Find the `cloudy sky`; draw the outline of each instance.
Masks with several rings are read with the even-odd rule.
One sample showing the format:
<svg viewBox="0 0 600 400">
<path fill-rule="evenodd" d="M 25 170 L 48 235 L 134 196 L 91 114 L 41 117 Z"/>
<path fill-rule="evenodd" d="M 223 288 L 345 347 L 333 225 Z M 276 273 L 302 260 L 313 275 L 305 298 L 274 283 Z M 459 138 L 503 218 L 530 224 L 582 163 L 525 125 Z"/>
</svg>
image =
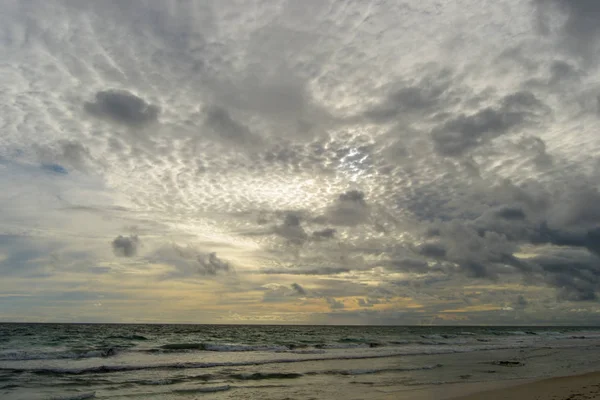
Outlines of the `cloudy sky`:
<svg viewBox="0 0 600 400">
<path fill-rule="evenodd" d="M 473 324 L 600 323 L 600 79 L 600 3 L 596 0 L 225 0 L 0 0 L 0 321 L 401 324 Z"/>
</svg>

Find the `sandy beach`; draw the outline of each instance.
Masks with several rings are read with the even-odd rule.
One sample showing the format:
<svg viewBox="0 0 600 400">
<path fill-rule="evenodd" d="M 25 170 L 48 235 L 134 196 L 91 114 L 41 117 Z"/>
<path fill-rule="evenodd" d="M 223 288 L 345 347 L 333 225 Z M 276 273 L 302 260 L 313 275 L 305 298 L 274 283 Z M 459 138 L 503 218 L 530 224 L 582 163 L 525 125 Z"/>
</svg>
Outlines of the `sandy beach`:
<svg viewBox="0 0 600 400">
<path fill-rule="evenodd" d="M 600 399 L 600 372 L 596 372 L 581 375 L 551 378 L 537 381 L 522 383 L 501 388 L 488 389 L 478 392 L 467 394 L 456 397 L 450 397 L 454 400 L 478 400 L 482 399 L 491 400 L 526 400 L 585 400 Z"/>
<path fill-rule="evenodd" d="M 468 383 L 460 383 L 431 386 L 415 390 L 398 387 L 389 389 L 388 395 L 381 396 L 380 400 L 401 400 L 405 399 L 416 400 L 593 400 L 600 399 L 600 371 L 578 375 L 548 378 L 539 380 L 518 379 L 499 381 Z"/>
</svg>

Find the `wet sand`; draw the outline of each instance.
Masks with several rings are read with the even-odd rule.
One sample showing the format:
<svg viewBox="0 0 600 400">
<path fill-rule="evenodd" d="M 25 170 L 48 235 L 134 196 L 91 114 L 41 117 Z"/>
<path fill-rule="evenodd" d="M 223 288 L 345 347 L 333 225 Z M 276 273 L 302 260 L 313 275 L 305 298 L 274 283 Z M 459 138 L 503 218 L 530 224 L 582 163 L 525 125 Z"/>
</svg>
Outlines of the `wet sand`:
<svg viewBox="0 0 600 400">
<path fill-rule="evenodd" d="M 454 397 L 449 397 L 455 400 L 565 400 L 591 400 L 600 399 L 600 372 L 595 372 L 582 375 L 551 378 L 542 380 L 518 384 L 507 387 L 493 389 L 489 388 L 476 393 L 472 393 Z"/>
</svg>

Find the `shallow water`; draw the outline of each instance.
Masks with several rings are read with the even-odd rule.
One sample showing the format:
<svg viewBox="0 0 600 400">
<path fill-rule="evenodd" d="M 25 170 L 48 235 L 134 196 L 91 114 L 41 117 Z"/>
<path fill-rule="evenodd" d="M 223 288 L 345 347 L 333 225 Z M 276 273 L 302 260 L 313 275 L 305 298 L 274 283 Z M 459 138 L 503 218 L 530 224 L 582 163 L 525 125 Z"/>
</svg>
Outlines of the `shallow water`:
<svg viewBox="0 0 600 400">
<path fill-rule="evenodd" d="M 411 391 L 452 383 L 546 377 L 597 370 L 599 364 L 600 332 L 587 328 L 441 327 L 239 326 L 171 325 L 74 325 L 52 324 L 0 324 L 0 399 L 68 399 L 91 398 L 195 399 L 200 398 L 223 399 L 244 398 L 248 399 L 365 398 L 394 393 L 397 398 L 410 398 Z"/>
</svg>

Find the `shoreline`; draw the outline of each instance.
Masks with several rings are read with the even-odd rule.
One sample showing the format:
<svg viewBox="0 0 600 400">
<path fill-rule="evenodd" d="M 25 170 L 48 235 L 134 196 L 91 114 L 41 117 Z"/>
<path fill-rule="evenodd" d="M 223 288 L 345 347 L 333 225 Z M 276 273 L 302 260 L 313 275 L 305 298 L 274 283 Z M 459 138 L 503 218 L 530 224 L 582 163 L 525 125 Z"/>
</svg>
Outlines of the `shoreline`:
<svg viewBox="0 0 600 400">
<path fill-rule="evenodd" d="M 423 400 L 576 400 L 600 400 L 600 371 L 574 375 L 560 376 L 538 379 L 521 379 L 466 383 L 452 383 L 426 387 L 417 389 L 395 388 L 378 398 L 382 400 L 396 400 L 400 399 Z"/>
<path fill-rule="evenodd" d="M 446 400 L 478 400 L 482 399 L 491 400 L 510 400 L 531 399 L 544 400 L 548 399 L 561 400 L 567 400 L 574 399 L 583 400 L 600 399 L 600 371 L 582 374 L 562 376 L 548 378 L 511 384 L 509 382 L 508 386 L 497 388 L 488 387 L 481 391 L 466 393 L 452 397 L 446 397 Z"/>
</svg>

